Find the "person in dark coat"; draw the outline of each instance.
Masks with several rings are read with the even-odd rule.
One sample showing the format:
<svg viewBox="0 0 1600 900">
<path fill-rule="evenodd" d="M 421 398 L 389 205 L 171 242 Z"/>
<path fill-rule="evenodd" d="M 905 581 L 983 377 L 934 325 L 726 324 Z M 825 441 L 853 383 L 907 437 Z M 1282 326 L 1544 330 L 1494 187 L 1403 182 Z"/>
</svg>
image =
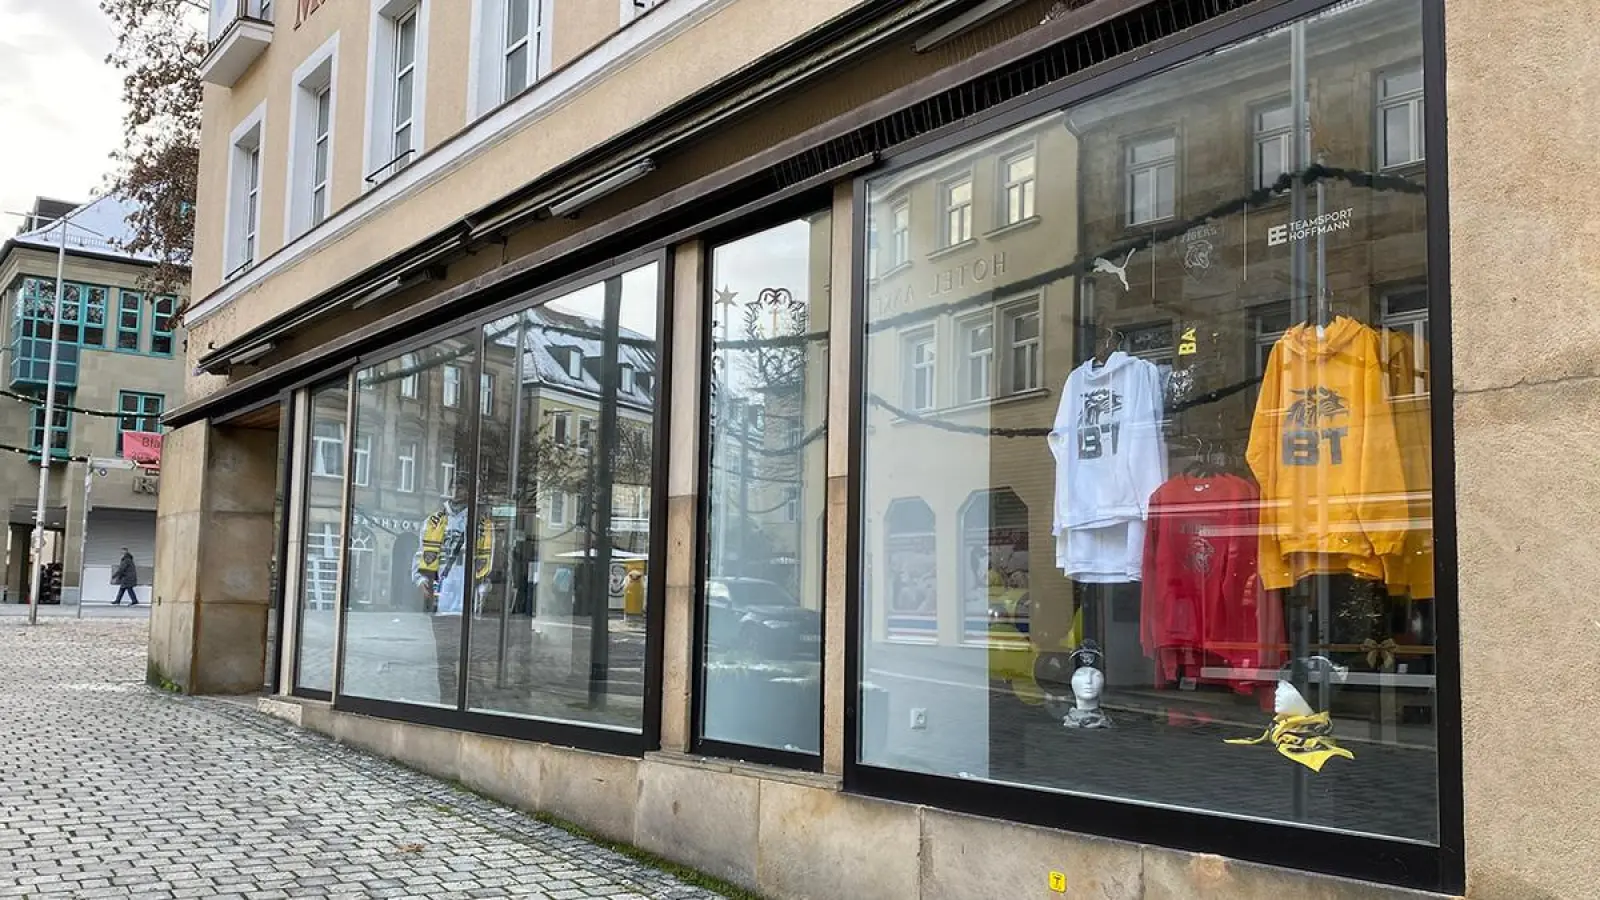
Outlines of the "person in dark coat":
<svg viewBox="0 0 1600 900">
<path fill-rule="evenodd" d="M 139 604 L 135 588 L 138 582 L 137 566 L 131 553 L 127 548 L 123 548 L 121 558 L 112 575 L 112 583 L 120 587 L 113 605 L 120 605 L 125 593 L 130 599 L 130 607 Z"/>
</svg>

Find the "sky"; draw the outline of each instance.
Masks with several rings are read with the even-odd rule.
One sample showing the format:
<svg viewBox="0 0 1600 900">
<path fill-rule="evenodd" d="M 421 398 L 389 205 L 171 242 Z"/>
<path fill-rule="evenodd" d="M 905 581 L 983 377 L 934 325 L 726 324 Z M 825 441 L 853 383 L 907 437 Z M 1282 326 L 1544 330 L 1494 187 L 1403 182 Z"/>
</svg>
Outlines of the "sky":
<svg viewBox="0 0 1600 900">
<path fill-rule="evenodd" d="M 113 44 L 113 35 L 95 0 L 0 0 L 0 117 L 0 214 L 28 211 L 36 195 L 80 202 L 104 187 L 112 166 L 108 156 L 120 143 L 122 110 L 120 74 L 104 61 Z M 18 216 L 0 215 L 0 237 L 13 235 L 24 221 Z"/>
</svg>

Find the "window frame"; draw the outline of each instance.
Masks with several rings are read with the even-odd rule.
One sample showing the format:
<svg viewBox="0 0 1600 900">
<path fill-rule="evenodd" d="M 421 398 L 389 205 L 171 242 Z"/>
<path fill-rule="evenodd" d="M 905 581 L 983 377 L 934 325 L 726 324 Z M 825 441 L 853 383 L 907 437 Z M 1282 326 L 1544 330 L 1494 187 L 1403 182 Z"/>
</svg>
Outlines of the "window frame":
<svg viewBox="0 0 1600 900">
<path fill-rule="evenodd" d="M 976 187 L 972 171 L 941 179 L 938 185 L 940 220 L 939 234 L 940 240 L 939 250 L 945 250 L 965 245 L 974 241 L 976 232 L 975 211 Z M 957 202 L 954 196 L 955 192 L 962 187 L 967 191 L 966 201 Z"/>
<path fill-rule="evenodd" d="M 1426 109 L 1426 72 L 1421 58 L 1413 58 L 1404 62 L 1384 67 L 1373 72 L 1374 141 L 1375 161 L 1378 170 L 1388 172 L 1411 169 L 1425 165 L 1427 160 Z M 1407 160 L 1392 163 L 1388 161 L 1388 134 L 1386 126 L 1387 112 L 1401 108 L 1408 112 L 1409 137 L 1413 143 L 1412 154 Z M 1419 87 L 1392 97 L 1386 96 L 1386 81 L 1391 78 L 1416 73 Z"/>
<path fill-rule="evenodd" d="M 364 171 L 361 190 L 370 190 L 407 168 L 425 150 L 430 20 L 434 0 L 371 0 L 373 6 L 370 23 L 364 138 Z M 401 103 L 409 88 L 409 105 Z M 400 138 L 405 133 L 404 147 Z"/>
<path fill-rule="evenodd" d="M 1179 163 L 1182 153 L 1181 137 L 1177 129 L 1169 128 L 1147 132 L 1124 139 L 1122 149 L 1123 194 L 1124 222 L 1127 228 L 1139 228 L 1176 219 L 1179 214 L 1178 199 L 1182 192 Z M 1143 175 L 1152 175 L 1153 204 L 1149 217 L 1139 218 L 1137 202 L 1138 178 Z M 1171 140 L 1172 146 L 1171 154 L 1150 161 L 1136 162 L 1138 148 Z M 1171 168 L 1172 193 L 1169 199 L 1170 208 L 1163 212 L 1160 206 L 1160 170 Z"/>
<path fill-rule="evenodd" d="M 998 228 L 1005 228 L 1022 224 L 1038 217 L 1037 203 L 1039 171 L 1038 144 L 1030 144 L 1011 151 L 999 157 L 997 163 L 997 209 L 996 222 Z M 1030 160 L 1033 166 L 1031 174 L 1021 179 L 1013 179 L 1010 171 L 1013 165 L 1024 159 Z M 1019 215 L 1012 216 L 1012 191 L 1018 192 Z"/>
<path fill-rule="evenodd" d="M 161 357 L 170 357 L 174 355 L 176 344 L 176 330 L 172 323 L 176 314 L 177 300 L 176 295 L 164 294 L 151 298 L 152 306 L 151 338 L 149 355 Z M 158 343 L 162 340 L 166 341 L 166 350 L 158 349 Z"/>
<path fill-rule="evenodd" d="M 264 100 L 236 126 L 229 138 L 228 149 L 228 193 L 222 253 L 224 281 L 230 280 L 252 268 L 259 254 L 261 216 L 260 191 L 261 165 L 261 150 L 265 143 L 266 129 L 266 105 Z"/>
<path fill-rule="evenodd" d="M 113 347 L 118 352 L 142 354 L 143 334 L 143 309 L 145 301 L 145 293 L 126 289 L 118 289 L 117 317 Z M 122 346 L 123 338 L 131 334 L 134 346 L 128 347 Z M 134 321 L 131 327 L 125 326 L 125 316 L 131 312 Z"/>
<path fill-rule="evenodd" d="M 938 330 L 935 323 L 926 327 L 909 331 L 902 336 L 900 344 L 902 389 L 901 400 L 904 409 L 914 414 L 924 414 L 937 410 L 939 399 L 938 372 Z M 921 403 L 919 379 L 926 372 L 928 392 L 926 405 Z M 925 346 L 931 349 L 926 358 L 919 360 L 916 356 L 918 349 Z"/>
<path fill-rule="evenodd" d="M 50 454 L 52 463 L 70 458 L 72 443 L 72 431 L 74 416 L 71 408 L 76 394 L 75 389 L 58 385 L 52 411 L 51 443 Z M 29 459 L 37 464 L 44 452 L 43 447 L 45 438 L 43 392 L 39 397 L 41 402 L 31 405 L 28 438 Z"/>
<path fill-rule="evenodd" d="M 315 230 L 336 212 L 332 195 L 339 151 L 338 130 L 340 94 L 338 83 L 340 72 L 339 32 L 335 32 L 296 68 L 292 77 L 289 148 L 285 190 L 284 245 L 290 244 L 302 236 Z M 321 123 L 326 108 L 326 129 Z"/>
<path fill-rule="evenodd" d="M 1295 128 L 1292 98 L 1286 95 L 1279 95 L 1251 104 L 1249 108 L 1251 137 L 1251 155 L 1252 189 L 1257 191 L 1270 189 L 1277 181 L 1276 177 L 1269 181 L 1265 180 L 1265 171 L 1262 164 L 1263 148 L 1267 142 L 1282 141 L 1281 160 L 1281 173 L 1292 173 L 1294 153 L 1293 144 Z M 1289 118 L 1287 124 L 1266 129 L 1262 124 L 1262 116 L 1283 109 L 1288 110 Z M 1287 190 L 1274 192 L 1274 196 L 1282 196 Z"/>
<path fill-rule="evenodd" d="M 161 433 L 160 418 L 165 409 L 165 395 L 156 393 L 135 391 L 118 391 L 117 445 L 116 457 L 124 459 L 123 436 L 127 433 Z M 133 410 L 128 409 L 129 400 L 138 406 Z M 130 419 L 133 427 L 129 427 Z"/>
</svg>

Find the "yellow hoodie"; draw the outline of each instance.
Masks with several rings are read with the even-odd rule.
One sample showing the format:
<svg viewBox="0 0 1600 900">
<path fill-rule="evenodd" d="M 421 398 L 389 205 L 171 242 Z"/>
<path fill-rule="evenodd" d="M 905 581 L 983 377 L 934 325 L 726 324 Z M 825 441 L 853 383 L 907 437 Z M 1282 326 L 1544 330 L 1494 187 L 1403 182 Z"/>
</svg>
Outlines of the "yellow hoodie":
<svg viewBox="0 0 1600 900">
<path fill-rule="evenodd" d="M 1389 377 L 1376 332 L 1351 318 L 1339 317 L 1319 336 L 1316 328 L 1300 325 L 1288 331 L 1273 349 L 1264 376 L 1246 457 L 1262 489 L 1260 564 L 1263 587 L 1284 589 L 1310 574 L 1350 574 L 1377 581 L 1385 577 L 1383 557 L 1400 555 L 1411 519 L 1401 455 L 1386 390 Z"/>
</svg>

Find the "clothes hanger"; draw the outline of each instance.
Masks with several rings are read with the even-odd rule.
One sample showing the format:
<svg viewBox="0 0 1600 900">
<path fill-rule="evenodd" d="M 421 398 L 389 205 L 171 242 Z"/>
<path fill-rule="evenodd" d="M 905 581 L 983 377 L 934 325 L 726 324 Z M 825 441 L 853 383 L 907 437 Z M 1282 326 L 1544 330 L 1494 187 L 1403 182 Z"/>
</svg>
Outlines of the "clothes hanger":
<svg viewBox="0 0 1600 900">
<path fill-rule="evenodd" d="M 1103 366 L 1111 354 L 1119 348 L 1123 340 L 1123 336 L 1119 329 L 1107 326 L 1101 329 L 1097 341 L 1093 361 L 1096 368 Z"/>
</svg>

